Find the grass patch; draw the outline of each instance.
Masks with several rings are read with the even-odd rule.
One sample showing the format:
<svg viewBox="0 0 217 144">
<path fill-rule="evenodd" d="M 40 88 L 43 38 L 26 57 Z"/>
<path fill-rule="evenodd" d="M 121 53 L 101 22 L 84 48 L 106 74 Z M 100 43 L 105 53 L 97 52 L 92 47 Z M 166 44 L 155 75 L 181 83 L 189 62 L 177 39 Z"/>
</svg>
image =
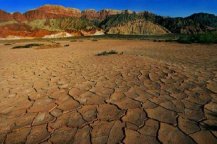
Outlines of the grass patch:
<svg viewBox="0 0 217 144">
<path fill-rule="evenodd" d="M 98 56 L 106 56 L 110 55 L 119 54 L 117 51 L 113 50 L 109 51 L 104 51 L 97 54 L 95 55 Z M 122 52 L 121 54 L 123 54 Z"/>
<path fill-rule="evenodd" d="M 16 46 L 11 49 L 14 49 L 25 48 L 29 48 L 41 46 L 44 44 L 31 43 L 33 44 L 29 44 L 20 46 Z"/>
<path fill-rule="evenodd" d="M 39 47 L 35 48 L 36 49 L 40 50 L 41 49 L 50 49 L 57 48 L 61 48 L 61 44 L 57 43 L 53 43 L 55 44 L 43 45 Z"/>
<path fill-rule="evenodd" d="M 107 39 L 124 40 L 156 40 L 154 39 L 159 40 L 173 40 L 173 41 L 178 39 L 179 35 L 180 34 L 174 34 L 158 35 L 127 35 L 111 34 L 105 34 L 107 35 L 102 35 L 86 36 L 73 37 L 65 38 L 54 38 L 54 40 L 69 40 L 71 42 L 81 42 L 86 40 L 95 41 L 100 41 L 102 39 Z"/>
<path fill-rule="evenodd" d="M 188 44 L 195 43 L 202 43 L 206 44 L 217 43 L 217 34 L 213 33 L 207 33 L 203 34 L 189 35 L 186 35 L 180 36 L 178 40 L 176 40 L 180 43 Z"/>
</svg>

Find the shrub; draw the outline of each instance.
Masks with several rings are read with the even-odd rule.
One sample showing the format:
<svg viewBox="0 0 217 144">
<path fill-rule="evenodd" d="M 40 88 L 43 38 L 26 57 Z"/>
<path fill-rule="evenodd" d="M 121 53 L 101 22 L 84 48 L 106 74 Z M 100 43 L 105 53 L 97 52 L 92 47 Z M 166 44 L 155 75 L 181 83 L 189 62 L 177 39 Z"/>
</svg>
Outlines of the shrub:
<svg viewBox="0 0 217 144">
<path fill-rule="evenodd" d="M 63 46 L 65 47 L 69 47 L 71 45 L 67 44 L 65 45 Z"/>
<path fill-rule="evenodd" d="M 52 44 L 44 45 L 36 48 L 34 48 L 39 50 L 40 49 L 47 49 L 60 48 L 61 46 L 62 45 L 58 43 L 54 43 Z"/>
<path fill-rule="evenodd" d="M 104 51 L 97 54 L 95 55 L 98 56 L 104 56 L 111 55 L 118 54 L 118 52 L 114 50 L 110 50 L 112 51 Z"/>
<path fill-rule="evenodd" d="M 34 44 L 29 44 L 21 46 L 16 46 L 11 49 L 13 49 L 26 48 L 30 48 L 40 46 L 44 45 L 43 44 L 39 44 L 33 43 Z"/>
</svg>

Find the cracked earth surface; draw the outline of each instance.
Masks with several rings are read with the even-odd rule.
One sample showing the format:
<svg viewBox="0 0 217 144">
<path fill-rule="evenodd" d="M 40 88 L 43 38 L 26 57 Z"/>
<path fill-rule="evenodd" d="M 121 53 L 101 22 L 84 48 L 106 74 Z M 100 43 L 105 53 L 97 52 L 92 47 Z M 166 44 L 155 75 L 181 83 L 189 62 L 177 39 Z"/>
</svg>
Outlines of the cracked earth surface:
<svg viewBox="0 0 217 144">
<path fill-rule="evenodd" d="M 217 144 L 217 45 L 183 45 L 183 44 L 130 40 L 100 40 L 97 42 L 86 40 L 82 42 L 59 41 L 62 47 L 53 49 L 11 49 L 11 45 L 0 44 L 0 143 L 10 144 L 17 143 L 21 143 L 34 144 L 38 143 L 61 144 L 65 143 L 82 144 L 102 144 L 106 143 L 111 144 L 121 143 L 132 144 L 196 144 Z M 100 56 L 95 56 L 98 52 L 113 49 L 125 53 L 122 55 Z M 12 45 L 20 45 L 25 43 L 23 42 Z M 69 44 L 69 47 L 64 47 L 64 44 Z"/>
</svg>

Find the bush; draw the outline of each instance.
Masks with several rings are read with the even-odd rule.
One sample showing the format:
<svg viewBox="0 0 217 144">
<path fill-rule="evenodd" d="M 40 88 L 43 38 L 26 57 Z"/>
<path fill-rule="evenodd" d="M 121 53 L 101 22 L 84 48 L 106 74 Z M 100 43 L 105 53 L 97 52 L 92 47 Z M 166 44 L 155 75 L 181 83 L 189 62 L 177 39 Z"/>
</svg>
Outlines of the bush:
<svg viewBox="0 0 217 144">
<path fill-rule="evenodd" d="M 63 46 L 65 47 L 69 47 L 71 45 L 67 44 L 65 45 Z"/>
<path fill-rule="evenodd" d="M 177 40 L 179 43 L 190 44 L 194 41 L 193 38 L 194 37 L 188 36 L 182 36 Z"/>
<path fill-rule="evenodd" d="M 44 45 L 43 44 L 39 44 L 33 43 L 34 44 L 29 44 L 21 46 L 16 46 L 11 49 L 13 49 L 26 48 L 30 48 L 40 46 Z"/>
<path fill-rule="evenodd" d="M 47 49 L 60 48 L 61 46 L 62 45 L 58 43 L 54 43 L 52 44 L 44 45 L 36 48 L 34 48 L 39 50 L 42 49 Z"/>
<path fill-rule="evenodd" d="M 114 50 L 110 50 L 112 51 L 107 51 L 109 52 L 105 51 L 101 52 L 95 55 L 98 56 L 104 56 L 111 55 L 118 54 L 118 52 Z"/>
<path fill-rule="evenodd" d="M 181 43 L 191 44 L 192 43 L 203 43 L 208 44 L 213 43 L 217 43 L 217 34 L 213 33 L 206 33 L 204 34 L 188 35 L 186 35 L 180 36 L 178 40 L 177 41 Z"/>
</svg>

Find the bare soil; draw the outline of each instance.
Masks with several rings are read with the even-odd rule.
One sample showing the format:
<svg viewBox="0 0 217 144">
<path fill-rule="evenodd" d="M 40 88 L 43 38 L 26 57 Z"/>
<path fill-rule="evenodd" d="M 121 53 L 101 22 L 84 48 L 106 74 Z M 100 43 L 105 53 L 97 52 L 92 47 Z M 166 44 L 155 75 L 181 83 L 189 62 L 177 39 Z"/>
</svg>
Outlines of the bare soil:
<svg viewBox="0 0 217 144">
<path fill-rule="evenodd" d="M 156 144 L 160 143 L 171 144 L 197 143 L 202 144 L 217 144 L 217 45 L 181 44 L 176 43 L 156 42 L 137 40 L 100 40 L 96 41 L 86 40 L 73 42 L 67 41 L 56 41 L 58 47 L 51 48 L 54 44 L 50 42 L 41 41 L 37 42 L 44 44 L 43 48 L 37 47 L 22 49 L 12 49 L 12 47 L 31 43 L 30 41 L 26 42 L 16 42 L 11 45 L 5 45 L 5 43 L 0 43 L 0 143 L 5 143 L 9 144 L 18 143 L 52 143 L 56 144 L 63 143 L 98 144 L 104 143 L 117 144 L 115 143 L 137 144 L 141 143 Z M 108 55 L 104 56 L 96 56 L 97 53 L 114 50 L 121 54 Z"/>
</svg>

